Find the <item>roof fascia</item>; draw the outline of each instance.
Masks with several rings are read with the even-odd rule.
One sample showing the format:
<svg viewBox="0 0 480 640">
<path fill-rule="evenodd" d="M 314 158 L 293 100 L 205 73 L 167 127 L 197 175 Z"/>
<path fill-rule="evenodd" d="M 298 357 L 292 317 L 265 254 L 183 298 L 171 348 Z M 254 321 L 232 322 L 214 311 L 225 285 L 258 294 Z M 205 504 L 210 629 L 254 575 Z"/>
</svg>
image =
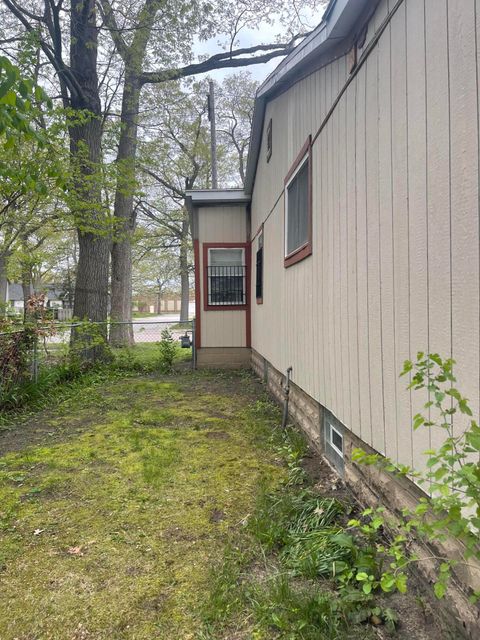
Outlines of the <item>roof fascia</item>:
<svg viewBox="0 0 480 640">
<path fill-rule="evenodd" d="M 272 96 L 294 84 L 308 67 L 317 65 L 319 56 L 325 55 L 330 49 L 339 47 L 343 42 L 346 47 L 351 45 L 351 35 L 371 0 L 331 0 L 318 27 L 297 46 L 276 68 L 259 88 L 256 95 L 245 181 L 245 193 L 252 194 L 263 133 L 263 127 L 266 105 L 268 101 Z"/>
</svg>

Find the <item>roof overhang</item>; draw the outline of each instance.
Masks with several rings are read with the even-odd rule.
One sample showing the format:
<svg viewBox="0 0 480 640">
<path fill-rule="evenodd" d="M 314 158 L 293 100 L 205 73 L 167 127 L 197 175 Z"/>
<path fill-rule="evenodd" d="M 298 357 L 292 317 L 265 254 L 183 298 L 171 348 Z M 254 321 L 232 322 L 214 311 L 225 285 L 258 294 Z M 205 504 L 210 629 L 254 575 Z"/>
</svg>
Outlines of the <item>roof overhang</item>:
<svg viewBox="0 0 480 640">
<path fill-rule="evenodd" d="M 318 27 L 310 34 L 288 55 L 268 77 L 259 88 L 256 95 L 245 181 L 245 194 L 252 193 L 262 138 L 264 117 L 267 102 L 272 95 L 291 86 L 309 66 L 318 61 L 319 56 L 326 54 L 331 49 L 344 43 L 347 47 L 351 46 L 353 37 L 356 33 L 358 23 L 367 8 L 372 6 L 372 0 L 331 0 Z"/>
<path fill-rule="evenodd" d="M 245 193 L 243 189 L 205 189 L 201 190 L 190 190 L 186 192 L 186 199 L 187 207 L 191 207 L 196 208 L 204 206 L 217 206 L 248 204 L 250 201 L 251 197 Z"/>
</svg>

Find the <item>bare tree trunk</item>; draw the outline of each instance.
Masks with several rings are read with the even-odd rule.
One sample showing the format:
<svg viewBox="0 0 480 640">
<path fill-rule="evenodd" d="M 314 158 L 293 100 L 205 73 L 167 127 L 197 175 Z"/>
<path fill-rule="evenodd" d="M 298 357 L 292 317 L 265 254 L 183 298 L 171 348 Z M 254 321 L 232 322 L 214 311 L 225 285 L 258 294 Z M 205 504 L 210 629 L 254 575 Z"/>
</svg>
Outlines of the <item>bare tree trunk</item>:
<svg viewBox="0 0 480 640">
<path fill-rule="evenodd" d="M 106 322 L 108 313 L 108 277 L 110 241 L 106 215 L 103 207 L 99 169 L 102 160 L 101 147 L 101 106 L 98 87 L 97 62 L 98 32 L 96 22 L 96 0 L 71 0 L 71 42 L 70 47 L 71 69 L 82 92 L 72 92 L 71 105 L 75 111 L 88 113 L 72 123 L 69 129 L 72 163 L 75 174 L 75 194 L 78 204 L 73 207 L 78 231 L 79 252 L 74 303 L 74 314 L 76 318 L 100 322 Z M 94 359 L 101 355 L 102 348 L 97 344 L 93 349 L 88 349 L 83 353 L 86 357 Z M 105 324 L 101 332 L 106 339 L 107 329 Z"/>
<path fill-rule="evenodd" d="M 7 292 L 8 286 L 6 269 L 7 267 L 7 260 L 5 254 L 0 252 L 0 317 L 3 317 L 5 314 L 7 303 Z"/>
<path fill-rule="evenodd" d="M 22 265 L 22 271 L 21 275 L 22 281 L 22 287 L 24 307 L 24 314 L 26 314 L 29 300 L 33 292 L 32 283 L 32 275 L 31 266 L 27 264 Z"/>
<path fill-rule="evenodd" d="M 122 106 L 121 131 L 117 159 L 117 168 L 118 172 L 114 211 L 115 219 L 115 237 L 112 249 L 112 273 L 111 284 L 112 302 L 111 315 L 112 321 L 131 323 L 132 319 L 132 249 L 131 244 L 132 236 L 135 226 L 135 219 L 133 203 L 133 196 L 135 188 L 135 160 L 137 147 L 138 117 L 141 88 L 135 73 L 126 74 Z M 133 332 L 131 324 L 112 325 L 110 337 L 111 344 L 122 346 L 133 344 Z"/>
<path fill-rule="evenodd" d="M 180 249 L 180 266 L 181 288 L 181 299 L 180 322 L 187 322 L 189 318 L 189 299 L 190 295 L 189 286 L 189 264 L 188 260 L 189 238 L 189 224 L 188 219 L 184 219 L 182 226 L 182 235 Z"/>
</svg>

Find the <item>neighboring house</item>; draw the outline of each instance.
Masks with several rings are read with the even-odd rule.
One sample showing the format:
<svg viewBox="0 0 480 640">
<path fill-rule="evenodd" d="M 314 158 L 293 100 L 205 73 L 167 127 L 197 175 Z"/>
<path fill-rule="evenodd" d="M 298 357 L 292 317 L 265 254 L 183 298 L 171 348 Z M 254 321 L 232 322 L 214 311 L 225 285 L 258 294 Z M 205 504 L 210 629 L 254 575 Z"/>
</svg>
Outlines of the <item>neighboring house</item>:
<svg viewBox="0 0 480 640">
<path fill-rule="evenodd" d="M 66 301 L 67 295 L 63 289 L 57 285 L 53 284 L 48 284 L 37 287 L 38 292 L 45 293 L 46 307 L 50 309 L 64 309 L 69 307 Z M 7 302 L 9 306 L 14 308 L 17 312 L 22 313 L 24 308 L 24 298 L 22 284 L 7 282 Z"/>
<path fill-rule="evenodd" d="M 418 493 L 413 484 L 402 488 L 388 476 L 372 474 L 349 462 L 352 446 L 370 448 L 417 469 L 426 460 L 422 452 L 438 443 L 428 429 L 413 431 L 410 422 L 426 400 L 422 393 L 406 391 L 406 380 L 398 377 L 404 361 L 423 351 L 454 357 L 461 390 L 478 413 L 480 380 L 479 335 L 479 53 L 480 14 L 475 0 L 331 0 L 321 24 L 274 71 L 257 92 L 245 190 L 189 191 L 188 204 L 193 213 L 196 273 L 198 366 L 241 366 L 249 363 L 280 399 L 286 368 L 293 367 L 292 415 L 304 426 L 311 438 L 365 500 L 379 499 L 396 508 Z"/>
<path fill-rule="evenodd" d="M 7 305 L 12 307 L 19 313 L 23 312 L 24 304 L 23 289 L 21 284 L 7 282 L 7 293 L 6 295 Z"/>
</svg>

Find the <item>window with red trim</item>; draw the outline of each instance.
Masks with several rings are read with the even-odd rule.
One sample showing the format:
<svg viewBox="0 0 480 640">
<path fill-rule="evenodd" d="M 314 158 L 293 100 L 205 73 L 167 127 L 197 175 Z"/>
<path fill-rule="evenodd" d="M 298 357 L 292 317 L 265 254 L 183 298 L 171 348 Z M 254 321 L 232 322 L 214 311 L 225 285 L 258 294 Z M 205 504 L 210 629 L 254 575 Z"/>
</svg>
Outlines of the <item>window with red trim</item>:
<svg viewBox="0 0 480 640">
<path fill-rule="evenodd" d="M 246 266 L 245 249 L 240 247 L 229 247 L 227 248 L 208 248 L 208 254 L 207 277 L 207 302 L 208 306 L 241 306 L 246 305 Z"/>
<path fill-rule="evenodd" d="M 309 239 L 309 199 L 308 195 L 309 189 L 308 179 L 309 169 L 309 160 L 307 156 L 288 183 L 286 189 L 286 248 L 285 255 L 288 256 L 300 249 L 308 243 Z"/>
<path fill-rule="evenodd" d="M 285 245 L 284 250 L 286 268 L 312 254 L 312 194 L 311 179 L 312 169 L 311 140 L 309 136 L 285 178 Z"/>
</svg>

